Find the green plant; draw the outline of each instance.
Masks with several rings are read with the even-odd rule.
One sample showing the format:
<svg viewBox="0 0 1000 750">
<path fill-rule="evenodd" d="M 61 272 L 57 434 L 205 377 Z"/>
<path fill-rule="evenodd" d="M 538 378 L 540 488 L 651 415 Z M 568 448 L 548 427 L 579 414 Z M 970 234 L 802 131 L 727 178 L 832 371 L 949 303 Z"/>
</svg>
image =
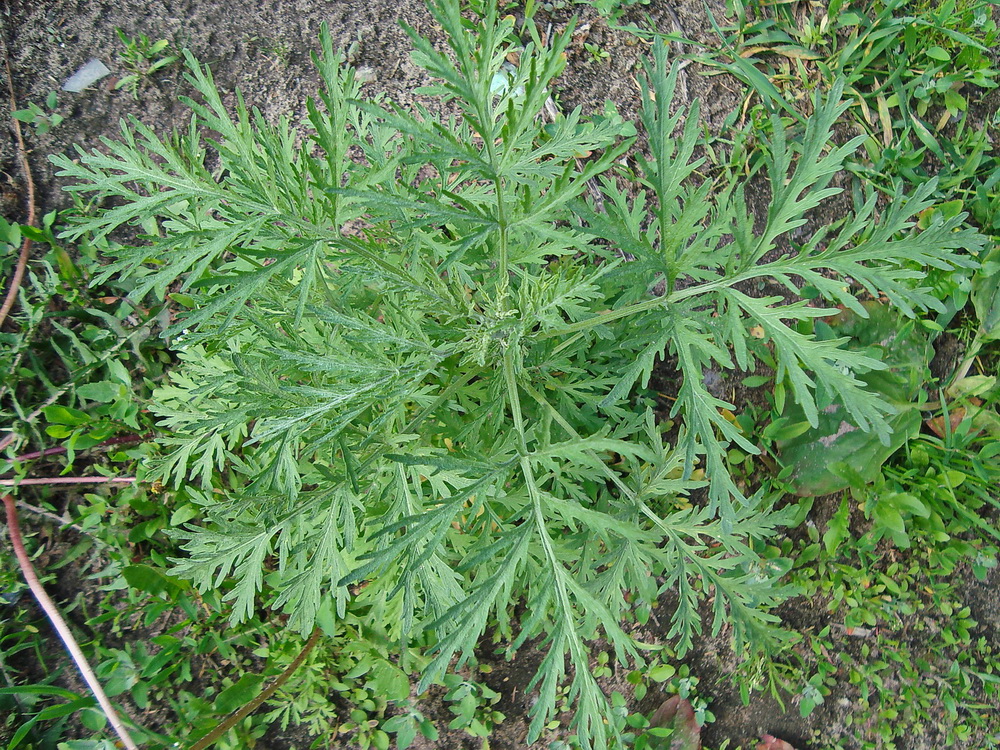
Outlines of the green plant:
<svg viewBox="0 0 1000 750">
<path fill-rule="evenodd" d="M 921 387 L 931 378 L 928 368 L 933 353 L 927 333 L 917 320 L 907 320 L 895 310 L 876 301 L 865 301 L 863 314 L 849 309 L 813 322 L 814 334 L 823 340 L 848 339 L 850 348 L 863 351 L 884 364 L 883 369 L 859 375 L 869 389 L 894 406 L 895 412 L 889 419 L 891 430 L 890 440 L 880 442 L 876 436 L 857 429 L 842 405 L 832 404 L 823 410 L 816 425 L 810 425 L 798 404 L 786 400 L 783 385 L 779 383 L 773 392 L 776 411 L 779 415 L 767 430 L 776 439 L 779 459 L 784 468 L 780 475 L 798 495 L 820 496 L 876 479 L 884 462 L 919 431 L 921 423 L 919 412 L 920 400 L 926 397 Z"/>
<path fill-rule="evenodd" d="M 610 53 L 597 44 L 586 42 L 584 44 L 585 50 L 590 54 L 592 59 L 597 63 L 610 58 Z"/>
<path fill-rule="evenodd" d="M 396 745 L 399 750 L 406 750 L 417 736 L 418 733 L 432 742 L 437 741 L 439 735 L 435 726 L 418 711 L 411 706 L 406 706 L 404 711 L 395 715 L 385 722 L 382 727 L 383 731 L 389 732 L 396 735 Z"/>
<path fill-rule="evenodd" d="M 969 297 L 976 316 L 972 325 L 973 332 L 968 342 L 964 360 L 955 373 L 954 380 L 959 382 L 968 374 L 977 357 L 986 346 L 1000 339 L 1000 246 L 995 245 L 984 257 L 981 266 L 972 277 L 969 286 Z"/>
<path fill-rule="evenodd" d="M 847 0 L 830 4 L 815 15 L 794 13 L 785 3 L 744 3 L 736 0 L 737 27 L 723 37 L 726 48 L 742 51 L 743 63 L 729 56 L 734 72 L 756 89 L 764 79 L 750 68 L 762 65 L 771 84 L 764 87 L 772 95 L 783 89 L 801 98 L 802 83 L 814 86 L 817 79 L 847 78 L 847 89 L 857 107 L 858 121 L 887 136 L 895 116 L 906 126 L 915 126 L 915 133 L 923 141 L 949 119 L 968 111 L 963 87 L 994 88 L 997 72 L 988 53 L 999 35 L 987 2 L 955 0 L 932 4 L 902 0 Z M 945 117 L 927 126 L 921 119 L 940 106 Z M 775 96 L 764 95 L 765 99 L 779 104 Z"/>
<path fill-rule="evenodd" d="M 96 729 L 101 728 L 103 716 L 93 708 L 97 702 L 90 696 L 81 696 L 71 691 L 41 684 L 23 686 L 0 687 L 0 705 L 5 706 L 5 729 L 15 729 L 9 733 L 8 747 L 53 747 L 61 737 L 70 715 L 81 711 L 82 720 L 89 728 Z M 43 706 L 45 698 L 57 698 L 62 700 Z M 22 719 L 19 726 L 15 721 Z"/>
<path fill-rule="evenodd" d="M 144 439 L 138 433 L 150 425 L 138 410 L 147 385 L 140 376 L 159 377 L 158 346 L 145 347 L 149 331 L 142 311 L 121 303 L 115 287 L 87 290 L 89 247 L 76 248 L 74 260 L 53 236 L 57 214 L 46 214 L 38 228 L 0 223 L 3 241 L 14 249 L 23 235 L 50 246 L 49 251 L 32 259 L 11 318 L 17 325 L 2 334 L 0 362 L 4 375 L 0 395 L 5 426 L 0 473 L 5 484 L 36 481 L 35 473 L 58 475 L 57 480 L 101 481 L 142 454 L 129 452 L 127 445 Z M 64 542 L 62 558 L 48 565 L 47 574 L 72 564 L 82 576 L 99 559 L 117 594 L 108 594 L 96 613 L 82 595 L 70 604 L 89 628 L 121 632 L 120 619 L 141 616 L 147 626 L 175 605 L 192 617 L 197 614 L 176 584 L 170 590 L 177 600 L 137 603 L 135 591 L 125 602 L 119 592 L 128 585 L 121 577 L 125 561 L 167 524 L 163 501 L 151 501 L 132 488 L 114 498 L 88 493 L 69 508 L 66 492 L 53 496 L 23 485 L 16 490 L 21 515 L 70 527 L 80 541 Z M 105 722 L 92 697 L 74 695 L 53 683 L 63 679 L 64 664 L 52 656 L 48 626 L 28 621 L 23 604 L 10 619 L 0 616 L 4 702 L 13 701 L 19 710 L 9 716 L 11 746 L 28 747 L 36 740 L 50 748 L 70 730 L 100 733 Z M 113 696 L 127 691 L 132 702 L 144 708 L 168 695 L 162 683 L 178 676 L 174 668 L 163 668 L 172 654 L 168 648 L 151 653 L 143 647 L 107 650 L 98 642 L 82 646 Z M 132 733 L 142 741 L 163 743 L 164 738 L 133 726 Z M 81 473 L 99 476 L 59 478 L 82 463 Z M 7 668 L 6 657 L 22 652 L 16 667 Z M 1 590 L 13 593 L 5 568 Z M 151 559 L 166 562 L 153 551 Z M 94 583 L 97 600 L 104 598 Z"/>
<path fill-rule="evenodd" d="M 774 657 L 774 681 L 794 697 L 803 716 L 832 695 L 854 707 L 844 729 L 830 737 L 830 727 L 823 726 L 815 744 L 825 747 L 883 747 L 910 735 L 941 744 L 963 742 L 973 747 L 986 746 L 1000 727 L 992 707 L 1000 687 L 997 658 L 962 599 L 957 566 L 941 539 L 913 530 L 913 543 L 903 555 L 884 542 L 876 545 L 863 535 L 839 540 L 833 552 L 828 549 L 831 524 L 825 536 L 812 524 L 805 526 L 806 537 L 797 544 L 789 539 L 781 541 L 781 552 L 796 561 L 789 579 L 809 602 L 829 600 L 829 614 L 815 631 L 803 631 L 801 646 Z"/>
<path fill-rule="evenodd" d="M 780 554 L 796 560 L 790 579 L 808 598 L 828 598 L 832 623 L 817 634 L 804 633 L 809 649 L 802 663 L 784 672 L 785 685 L 804 684 L 799 709 L 809 711 L 833 689 L 844 699 L 845 679 L 853 691 L 846 696 L 858 707 L 846 733 L 865 747 L 875 747 L 912 734 L 946 743 L 962 742 L 982 747 L 998 730 L 995 712 L 989 711 L 998 689 L 997 662 L 961 594 L 958 579 L 964 564 L 982 581 L 997 562 L 995 510 L 999 504 L 995 475 L 996 437 L 984 428 L 995 424 L 982 413 L 991 409 L 971 394 L 986 395 L 993 384 L 979 375 L 957 388 L 942 392 L 944 414 L 925 422 L 942 436 L 920 435 L 884 465 L 874 484 L 850 473 L 851 495 L 844 497 L 822 536 L 814 525 L 806 527 L 808 537 L 794 553 L 791 540 L 782 541 Z M 855 649 L 842 641 L 856 639 Z"/>
<path fill-rule="evenodd" d="M 239 633 L 225 632 L 220 600 L 212 596 L 201 601 L 188 582 L 162 574 L 164 535 L 154 533 L 176 509 L 166 508 L 162 499 L 150 502 L 138 488 L 119 493 L 114 502 L 91 494 L 74 529 L 84 535 L 50 570 L 71 566 L 88 584 L 68 606 L 88 632 L 100 635 L 81 644 L 109 695 L 128 702 L 146 716 L 156 715 L 156 727 L 130 727 L 134 737 L 145 747 L 171 747 L 176 737 L 197 737 L 215 728 L 231 712 L 259 694 L 267 674 L 275 674 L 292 661 L 289 651 L 301 647 L 301 640 L 287 637 L 277 625 L 256 620 L 244 624 Z M 0 666 L 4 667 L 0 703 L 17 701 L 19 710 L 10 714 L 11 737 L 38 738 L 46 749 L 73 736 L 79 748 L 101 747 L 104 721 L 92 698 L 77 696 L 59 687 L 64 666 L 47 655 L 45 632 L 27 617 L 30 610 L 23 606 L 12 610 L 12 623 L 0 611 Z M 311 731 L 322 716 L 333 717 L 325 672 L 317 685 L 314 662 L 273 698 L 281 703 L 276 713 L 291 713 L 296 723 Z M 220 738 L 218 747 L 245 748 L 282 717 L 265 714 L 247 719 Z M 157 633 L 144 641 L 130 640 L 137 626 Z M 220 662 L 227 666 L 220 677 L 203 678 L 207 666 L 214 675 Z M 130 559 L 139 551 L 151 564 L 133 564 Z M 0 585 L 9 591 L 6 569 L 0 571 Z M 267 658 L 267 666 L 258 674 L 260 658 Z M 101 524 L 87 522 L 94 514 L 101 516 Z M 45 675 L 29 681 L 26 674 Z M 16 656 L 16 667 L 6 660 Z"/>
<path fill-rule="evenodd" d="M 943 420 L 943 436 L 922 435 L 908 445 L 904 453 L 884 467 L 882 474 L 872 485 L 855 475 L 851 477 L 852 492 L 873 527 L 866 544 L 874 546 L 882 538 L 889 538 L 898 548 L 909 548 L 913 534 L 925 545 L 939 552 L 936 567 L 950 572 L 962 558 L 972 561 L 974 574 L 982 580 L 989 569 L 995 567 L 1000 533 L 992 516 L 1000 507 L 1000 494 L 996 490 L 999 477 L 995 460 L 1000 451 L 1000 441 L 995 434 L 980 434 L 971 417 L 953 425 Z M 848 519 L 841 506 L 843 517 L 826 541 L 828 549 L 835 549 L 845 536 Z M 962 539 L 971 534 L 972 542 Z"/>
<path fill-rule="evenodd" d="M 764 357 L 810 424 L 835 401 L 860 428 L 888 439 L 893 408 L 856 378 L 882 362 L 796 328 L 832 310 L 797 299 L 804 282 L 822 299 L 865 313 L 856 295 L 882 293 L 907 314 L 937 305 L 916 267 L 969 267 L 984 239 L 960 227 L 962 214 L 918 230 L 911 219 L 929 205 L 930 185 L 885 205 L 876 223 L 876 197 L 790 253 L 774 254 L 780 239 L 803 224 L 806 213 L 837 192 L 829 182 L 860 141 L 831 145 L 831 128 L 844 109 L 838 88 L 817 106 L 800 141 L 788 141 L 777 119 L 765 155 L 773 193 L 765 228 L 756 237 L 743 185 L 730 185 L 709 202 L 709 185 L 692 184 L 698 107 L 669 114 L 675 79 L 660 43 L 647 70 L 643 116 L 650 152 L 633 176 L 644 188 L 634 199 L 611 170 L 630 145 L 614 118 L 588 122 L 577 109 L 546 130 L 539 117 L 570 40 L 570 29 L 544 48 L 536 37 L 500 92 L 492 86 L 510 50 L 512 22 L 491 10 L 480 24 L 463 19 L 456 1 L 430 4 L 447 36 L 451 57 L 412 31 L 417 61 L 439 81 L 427 90 L 462 113 L 445 119 L 361 99 L 358 84 L 324 32 L 318 63 L 326 90 L 310 104 L 304 145 L 286 119 L 273 126 L 238 103 L 235 118 L 226 111 L 209 73 L 189 56 L 190 80 L 201 95 L 190 131 L 169 145 L 140 123 L 123 127 L 123 141 L 70 159 L 53 157 L 72 190 L 116 201 L 117 208 L 79 217 L 65 236 L 102 238 L 128 223 L 145 227 L 141 243 L 111 248 L 101 279 L 128 279 L 134 300 L 169 297 L 185 307 L 169 330 L 181 365 L 153 399 L 165 435 L 147 477 L 177 487 L 196 481 L 203 489 L 202 515 L 180 535 L 186 551 L 173 568 L 206 593 L 223 586 L 235 623 L 251 617 L 259 594 L 305 634 L 325 607 L 343 619 L 350 602 L 404 643 L 427 632 L 436 654 L 423 671 L 422 688 L 467 662 L 488 624 L 515 650 L 539 636 L 547 651 L 531 687 L 540 689 L 528 739 L 537 739 L 552 716 L 569 663 L 577 734 L 583 747 L 612 744 L 618 725 L 590 670 L 588 639 L 602 631 L 618 660 L 642 659 L 618 623 L 628 611 L 650 607 L 664 589 L 679 593 L 669 635 L 683 654 L 702 630 L 697 601 L 712 591 L 714 633 L 729 624 L 737 649 L 765 647 L 780 636 L 768 609 L 786 595 L 751 546 L 788 518 L 762 493 L 746 498 L 726 469 L 727 444 L 757 451 L 724 414 L 734 407 L 707 392 L 705 370 L 751 369 Z M 656 424 L 648 382 L 658 358 L 677 361 L 676 447 L 664 441 L 671 425 Z M 744 292 L 765 279 L 778 282 L 794 299 Z M 203 131 L 213 131 L 219 167 L 208 169 Z M 605 211 L 581 197 L 599 178 Z M 695 507 L 682 496 L 707 483 L 708 501 Z M 526 600 L 530 615 L 515 624 L 511 609 Z"/>
<path fill-rule="evenodd" d="M 267 40 L 261 43 L 261 51 L 265 54 L 273 58 L 279 63 L 283 65 L 287 65 L 292 51 L 291 47 L 285 40 L 278 38 Z"/>
<path fill-rule="evenodd" d="M 631 731 L 626 736 L 628 743 L 636 750 L 700 750 L 702 746 L 700 733 L 703 721 L 696 717 L 696 712 L 691 703 L 677 695 L 673 695 L 662 704 L 648 717 L 641 714 L 631 714 L 626 717 L 625 722 Z"/>
<path fill-rule="evenodd" d="M 384 629 L 373 623 L 369 623 L 363 612 L 348 611 L 344 617 L 335 620 L 332 612 L 325 612 L 321 620 L 326 624 L 327 639 L 289 683 L 287 690 L 272 701 L 275 707 L 264 719 L 265 724 L 279 719 L 283 727 L 290 723 L 306 727 L 317 737 L 329 741 L 338 736 L 349 736 L 351 743 L 379 747 L 388 742 L 388 732 L 402 731 L 405 739 L 407 727 L 427 734 L 434 726 L 416 718 L 419 713 L 410 704 L 410 676 L 391 659 L 392 646 Z M 341 713 L 329 698 L 331 690 L 350 707 L 346 721 L 338 725 L 330 720 Z M 419 649 L 413 648 L 403 655 L 403 660 L 427 661 Z M 417 723 L 403 728 L 404 719 L 386 720 L 387 710 L 395 716 L 404 716 Z"/>
<path fill-rule="evenodd" d="M 55 438 L 71 464 L 77 451 L 98 446 L 116 432 L 141 432 L 136 381 L 129 368 L 157 378 L 162 368 L 162 348 L 149 338 L 161 309 L 137 308 L 121 299 L 122 288 L 108 285 L 99 291 L 86 289 L 90 271 L 88 255 L 96 250 L 82 247 L 75 261 L 54 237 L 55 212 L 44 216 L 40 229 L 0 221 L 0 247 L 15 248 L 23 235 L 51 247 L 28 266 L 25 282 L 20 290 L 15 331 L 0 333 L 0 417 L 6 426 L 2 446 L 14 446 L 0 462 L 0 471 L 26 473 L 29 463 L 14 464 L 10 461 L 25 442 L 47 445 Z M 27 453 L 34 459 L 52 453 L 48 446 L 45 453 Z"/>
<path fill-rule="evenodd" d="M 114 90 L 125 89 L 137 100 L 140 87 L 152 81 L 154 74 L 176 63 L 181 58 L 172 52 L 168 40 L 161 39 L 154 42 L 141 33 L 135 37 L 130 37 L 120 28 L 115 30 L 125 50 L 119 53 L 119 60 L 126 73 L 117 80 Z"/>
<path fill-rule="evenodd" d="M 862 147 L 863 159 L 849 159 L 846 167 L 862 180 L 893 196 L 901 181 L 917 187 L 936 177 L 940 197 L 965 200 L 977 225 L 992 232 L 998 227 L 995 159 L 989 146 L 996 135 L 996 117 L 969 119 L 969 104 L 985 104 L 985 94 L 997 86 L 998 71 L 989 54 L 999 35 L 988 3 L 959 0 L 933 4 L 906 0 L 844 1 L 817 8 L 815 15 L 792 13 L 790 4 L 736 2 L 737 28 L 719 30 L 724 49 L 702 58 L 745 81 L 767 111 L 779 111 L 800 123 L 807 106 L 805 92 L 846 78 L 846 94 L 854 105 L 847 113 L 853 124 L 869 135 Z"/>
<path fill-rule="evenodd" d="M 637 5 L 649 6 L 650 0 L 573 0 L 578 4 L 591 6 L 601 17 L 606 18 L 611 22 L 615 22 L 630 8 Z M 546 7 L 552 3 L 541 2 L 542 7 Z"/>
<path fill-rule="evenodd" d="M 162 306 L 150 310 L 123 302 L 124 289 L 113 284 L 87 289 L 96 246 L 85 243 L 67 249 L 54 236 L 58 215 L 50 212 L 37 227 L 0 221 L 1 268 L 9 273 L 24 238 L 50 247 L 31 257 L 9 318 L 0 339 L 0 416 L 4 417 L 0 471 L 4 484 L 49 482 L 34 475 L 65 473 L 82 464 L 81 473 L 109 474 L 145 456 L 146 448 L 128 449 L 151 424 L 139 408 L 154 382 L 162 376 L 163 351 L 149 340 L 150 329 L 161 322 Z M 57 561 L 48 563 L 46 573 L 70 567 L 85 581 L 84 589 L 67 604 L 88 634 L 98 633 L 120 642 L 137 621 L 148 629 L 166 613 L 183 621 L 171 629 L 159 622 L 159 634 L 149 641 L 108 647 L 100 637 L 81 645 L 110 695 L 122 697 L 141 710 L 176 708 L 178 720 L 165 728 L 179 736 L 217 726 L 220 716 L 213 703 L 187 690 L 200 656 L 219 654 L 233 661 L 238 683 L 246 666 L 226 641 L 205 634 L 205 627 L 222 630 L 213 619 L 206 623 L 189 584 L 159 573 L 168 553 L 161 530 L 190 516 L 191 501 L 181 493 L 179 508 L 133 487 L 112 497 L 95 494 L 50 493 L 21 485 L 16 491 L 22 518 L 56 522 L 79 542 L 51 533 Z M 49 626 L 30 619 L 18 573 L 4 564 L 0 569 L 0 707 L 4 716 L 0 729 L 4 748 L 110 748 L 104 717 L 93 698 L 65 690 L 66 661 L 53 654 Z M 247 738 L 266 729 L 259 718 L 231 732 L 234 748 L 247 748 Z M 129 730 L 139 742 L 166 748 L 173 739 L 133 725 Z M 248 654 L 253 625 L 239 645 Z M 152 564 L 129 564 L 136 555 Z M 206 605 L 220 607 L 209 595 Z M 0 531 L 6 549 L 7 528 Z"/>
<path fill-rule="evenodd" d="M 26 109 L 16 110 L 11 113 L 13 117 L 22 122 L 32 125 L 38 135 L 43 135 L 63 122 L 64 117 L 55 111 L 58 106 L 58 97 L 56 92 L 52 91 L 47 95 L 44 108 L 30 101 Z"/>
<path fill-rule="evenodd" d="M 451 729 L 463 729 L 470 735 L 487 740 L 492 728 L 504 720 L 504 714 L 494 709 L 493 705 L 501 698 L 500 694 L 481 683 L 466 679 L 457 674 L 448 674 L 443 677 L 444 684 L 448 691 L 445 696 L 445 700 L 453 704 L 449 708 L 456 717 L 448 724 Z"/>
<path fill-rule="evenodd" d="M 4 718 L 0 722 L 0 737 L 11 746 L 23 740 L 53 743 L 64 728 L 70 713 L 60 710 L 69 702 L 83 701 L 78 706 L 92 706 L 95 701 L 51 684 L 57 676 L 42 653 L 40 632 L 23 603 L 28 596 L 19 569 L 11 557 L 5 555 L 0 563 L 0 663 L 0 712 Z M 17 680 L 16 662 L 23 659 L 30 659 L 38 664 L 39 680 L 30 688 Z M 2 543 L 8 544 L 5 528 Z"/>
</svg>

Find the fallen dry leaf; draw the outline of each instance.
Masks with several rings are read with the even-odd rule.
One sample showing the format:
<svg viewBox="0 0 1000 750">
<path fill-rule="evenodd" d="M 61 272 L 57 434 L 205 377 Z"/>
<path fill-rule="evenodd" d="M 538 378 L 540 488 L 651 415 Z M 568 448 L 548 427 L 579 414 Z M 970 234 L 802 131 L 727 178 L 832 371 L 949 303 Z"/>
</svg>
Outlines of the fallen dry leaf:
<svg viewBox="0 0 1000 750">
<path fill-rule="evenodd" d="M 949 409 L 950 432 L 954 432 L 966 417 L 966 409 L 963 407 Z M 939 437 L 944 438 L 946 434 L 944 423 L 944 415 L 925 420 L 925 424 Z"/>
<path fill-rule="evenodd" d="M 650 718 L 650 727 L 671 729 L 673 733 L 667 738 L 654 738 L 659 741 L 651 741 L 647 746 L 652 750 L 701 750 L 700 727 L 696 721 L 693 708 L 688 700 L 682 699 L 678 695 L 674 695 L 665 701 L 654 713 Z"/>
</svg>

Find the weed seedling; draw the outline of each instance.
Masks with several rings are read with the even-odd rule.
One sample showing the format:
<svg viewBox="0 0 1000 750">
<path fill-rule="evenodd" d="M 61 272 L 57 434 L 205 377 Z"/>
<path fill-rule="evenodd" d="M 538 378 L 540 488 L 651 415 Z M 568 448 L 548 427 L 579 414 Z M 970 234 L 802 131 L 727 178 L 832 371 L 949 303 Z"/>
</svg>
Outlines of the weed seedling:
<svg viewBox="0 0 1000 750">
<path fill-rule="evenodd" d="M 53 91 L 47 95 L 44 108 L 30 101 L 27 108 L 13 111 L 12 116 L 18 120 L 32 126 L 38 135 L 44 135 L 64 121 L 64 117 L 55 111 L 58 106 L 58 95 Z"/>
<path fill-rule="evenodd" d="M 138 99 L 139 88 L 153 81 L 154 75 L 181 59 L 171 51 L 169 41 L 162 39 L 153 42 L 143 34 L 131 38 L 120 28 L 115 30 L 125 50 L 119 53 L 119 60 L 126 73 L 120 77 L 115 85 L 115 90 L 126 89 L 134 99 Z"/>
</svg>

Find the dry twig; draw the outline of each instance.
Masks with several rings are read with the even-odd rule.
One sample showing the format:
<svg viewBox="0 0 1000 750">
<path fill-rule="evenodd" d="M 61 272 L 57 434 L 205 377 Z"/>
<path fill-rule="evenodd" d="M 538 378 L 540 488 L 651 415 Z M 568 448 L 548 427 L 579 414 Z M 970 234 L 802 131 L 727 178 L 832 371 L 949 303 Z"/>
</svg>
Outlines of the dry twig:
<svg viewBox="0 0 1000 750">
<path fill-rule="evenodd" d="M 24 237 L 21 249 L 8 291 L 0 309 L 0 327 L 4 323 L 17 298 L 18 291 L 24 276 L 32 242 L 30 238 Z M 35 227 L 35 188 L 28 160 L 27 153 L 19 121 L 15 118 L 13 122 L 18 148 L 18 154 L 26 182 L 28 205 L 27 226 Z M 9 58 L 5 45 L 4 52 L 4 58 L 11 109 L 13 112 L 17 107 Z"/>
<path fill-rule="evenodd" d="M 301 664 L 320 638 L 321 630 L 316 627 L 304 647 L 296 657 L 282 673 L 256 697 L 228 716 L 222 723 L 191 746 L 188 750 L 203 750 L 211 745 L 221 737 L 230 729 L 252 713 L 273 695 L 275 691 L 288 680 Z"/>
<path fill-rule="evenodd" d="M 128 750 L 139 750 L 108 698 L 65 621 L 37 577 L 23 542 L 18 519 L 15 501 L 12 495 L 8 494 L 2 498 L 6 511 L 9 534 L 16 558 L 29 588 L 62 640 L 117 735 Z"/>
<path fill-rule="evenodd" d="M 45 477 L 41 478 L 0 479 L 0 486 L 6 486 L 11 487 L 36 485 L 45 486 L 63 484 L 91 484 L 114 483 L 135 483 L 135 477 Z"/>
<path fill-rule="evenodd" d="M 107 439 L 87 450 L 96 450 L 102 448 L 135 443 L 150 439 L 153 433 L 149 432 L 142 435 L 134 434 L 113 437 Z M 22 454 L 6 460 L 14 464 L 53 455 L 60 455 L 68 452 L 67 446 L 56 446 L 45 449 Z M 0 449 L 7 446 L 0 444 Z"/>
</svg>

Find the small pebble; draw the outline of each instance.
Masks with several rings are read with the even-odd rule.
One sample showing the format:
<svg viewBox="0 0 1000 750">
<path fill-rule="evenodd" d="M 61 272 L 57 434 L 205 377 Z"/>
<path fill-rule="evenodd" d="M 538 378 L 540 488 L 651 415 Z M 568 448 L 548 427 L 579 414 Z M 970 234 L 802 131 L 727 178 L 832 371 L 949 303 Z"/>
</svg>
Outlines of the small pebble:
<svg viewBox="0 0 1000 750">
<path fill-rule="evenodd" d="M 77 93 L 82 91 L 111 72 L 103 62 L 95 58 L 91 58 L 63 83 L 62 88 L 65 91 Z"/>
</svg>

